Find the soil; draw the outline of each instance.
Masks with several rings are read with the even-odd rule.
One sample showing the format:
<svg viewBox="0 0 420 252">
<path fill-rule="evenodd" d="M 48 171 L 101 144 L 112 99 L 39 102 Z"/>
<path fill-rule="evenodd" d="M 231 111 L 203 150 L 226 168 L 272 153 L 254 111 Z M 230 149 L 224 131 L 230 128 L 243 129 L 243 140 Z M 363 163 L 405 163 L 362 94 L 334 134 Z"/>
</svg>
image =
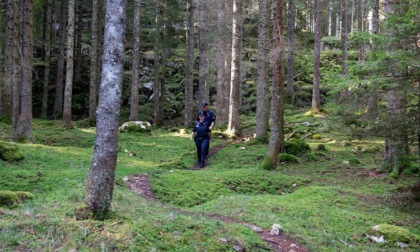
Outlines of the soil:
<svg viewBox="0 0 420 252">
<path fill-rule="evenodd" d="M 244 223 L 229 217 L 190 212 L 188 211 L 172 207 L 171 209 L 177 212 L 187 215 L 198 215 L 205 216 L 212 219 L 216 219 L 226 223 L 237 223 L 248 227 L 258 234 L 260 238 L 264 241 L 268 243 L 272 251 L 279 252 L 305 252 L 310 251 L 301 245 L 299 245 L 289 236 L 281 232 L 279 235 L 271 235 L 269 230 L 267 230 L 250 223 Z M 150 186 L 149 178 L 148 174 L 138 174 L 129 178 L 127 181 L 128 188 L 148 200 L 153 201 L 158 201 L 154 196 Z M 212 148 L 211 148 L 208 155 L 208 159 L 212 158 L 217 152 L 226 146 L 217 146 Z M 197 163 L 194 166 L 189 168 L 189 170 L 197 170 L 204 169 L 207 167 L 200 168 Z M 239 245 L 235 245 L 234 250 L 239 251 L 245 251 L 245 249 L 240 247 Z"/>
</svg>

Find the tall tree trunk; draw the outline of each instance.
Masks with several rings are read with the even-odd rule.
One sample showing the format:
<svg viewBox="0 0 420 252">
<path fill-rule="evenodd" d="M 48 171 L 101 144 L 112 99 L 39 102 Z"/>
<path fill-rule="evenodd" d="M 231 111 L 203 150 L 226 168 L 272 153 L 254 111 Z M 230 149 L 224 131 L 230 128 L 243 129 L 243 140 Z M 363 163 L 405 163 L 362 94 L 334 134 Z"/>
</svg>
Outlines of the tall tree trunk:
<svg viewBox="0 0 420 252">
<path fill-rule="evenodd" d="M 64 127 L 68 128 L 72 128 L 72 98 L 73 76 L 74 54 L 74 41 L 75 9 L 75 0 L 69 0 L 68 14 L 67 49 L 67 56 L 66 79 L 64 97 L 63 118 L 62 123 Z"/>
<path fill-rule="evenodd" d="M 269 5 L 267 0 L 259 0 L 259 14 L 258 37 L 257 79 L 257 93 L 256 116 L 256 137 L 265 139 L 267 136 L 267 132 L 269 125 L 269 115 L 268 117 L 269 109 L 268 80 L 268 36 L 269 32 L 268 21 L 268 15 Z"/>
<path fill-rule="evenodd" d="M 329 1 L 329 2 L 328 23 L 328 36 L 332 36 L 332 21 L 333 23 L 332 16 L 332 0 Z"/>
<path fill-rule="evenodd" d="M 83 21 L 84 13 L 83 4 L 82 0 L 74 0 L 76 1 L 75 22 L 75 38 L 74 59 L 74 81 L 75 83 L 80 82 L 82 81 L 81 76 L 82 68 L 83 64 L 82 51 L 82 45 L 83 25 Z"/>
<path fill-rule="evenodd" d="M 44 24 L 45 30 L 45 62 L 44 75 L 43 94 L 42 105 L 41 114 L 41 118 L 47 118 L 48 97 L 49 85 L 50 69 L 51 41 L 51 28 L 52 6 L 52 0 L 48 0 L 46 4 L 46 14 L 45 12 L 46 19 L 46 23 Z"/>
<path fill-rule="evenodd" d="M 16 75 L 14 75 L 15 65 L 15 60 L 14 56 L 15 48 L 18 45 L 15 41 L 17 34 L 15 34 L 16 30 L 15 23 L 15 14 L 19 11 L 15 9 L 15 5 L 14 0 L 7 0 L 6 4 L 6 18 L 7 22 L 6 33 L 4 63 L 4 71 L 2 91 L 2 96 L 0 106 L 0 117 L 11 117 L 13 113 L 13 84 L 15 81 Z"/>
<path fill-rule="evenodd" d="M 312 110 L 317 111 L 319 111 L 320 107 L 320 60 L 321 38 L 321 5 L 320 0 L 315 0 L 315 32 L 314 55 L 314 64 L 313 83 L 312 106 Z"/>
<path fill-rule="evenodd" d="M 129 119 L 133 121 L 138 120 L 139 112 L 139 85 L 140 51 L 140 22 L 141 4 L 140 0 L 134 0 L 134 4 L 133 37 L 133 47 L 132 66 L 131 87 L 130 110 L 130 114 Z"/>
<path fill-rule="evenodd" d="M 195 6 L 193 0 L 188 0 L 187 5 L 187 11 L 188 15 L 187 24 L 187 60 L 186 64 L 187 68 L 186 73 L 185 96 L 184 115 L 184 126 L 190 127 L 195 118 L 193 115 L 193 85 L 194 59 L 195 61 L 194 54 L 194 24 Z"/>
<path fill-rule="evenodd" d="M 198 8 L 199 14 L 199 21 L 198 25 L 199 33 L 199 83 L 198 106 L 200 110 L 202 102 L 209 102 L 209 93 L 208 72 L 208 56 L 209 52 L 208 39 L 209 30 L 208 32 L 209 18 L 208 16 L 209 14 L 208 0 L 199 0 L 199 4 Z"/>
<path fill-rule="evenodd" d="M 97 89 L 99 77 L 98 60 L 99 62 L 98 51 L 98 28 L 99 24 L 98 19 L 98 13 L 99 11 L 97 7 L 98 5 L 98 0 L 92 0 L 92 9 L 91 32 L 91 48 L 90 53 L 91 57 L 90 68 L 90 73 L 89 96 L 89 119 L 92 121 L 96 121 L 96 115 L 97 93 Z"/>
<path fill-rule="evenodd" d="M 226 11 L 225 4 L 226 4 L 224 0 L 217 0 L 217 10 L 218 8 L 217 17 L 217 29 L 219 38 L 217 44 L 217 55 L 216 59 L 217 69 L 217 82 L 216 84 L 217 94 L 216 111 L 218 120 L 215 122 L 219 125 L 223 125 L 226 121 L 225 122 L 223 112 L 226 106 L 224 97 L 225 93 L 225 85 L 224 85 L 226 77 L 225 61 L 227 56 L 226 47 L 225 31 L 226 27 L 225 23 L 226 19 Z"/>
<path fill-rule="evenodd" d="M 358 18 L 358 33 L 362 33 L 363 32 L 364 24 L 364 4 L 363 0 L 358 0 L 357 10 Z M 364 63 L 365 61 L 366 55 L 365 48 L 365 44 L 363 41 L 359 41 L 358 46 L 358 62 L 360 65 Z"/>
<path fill-rule="evenodd" d="M 164 9 L 163 5 L 162 0 L 156 0 L 156 15 L 155 26 L 156 30 L 155 34 L 154 57 L 154 124 L 157 126 L 163 124 L 163 100 L 164 92 L 163 92 L 165 64 L 163 59 L 164 55 L 163 48 L 164 33 L 163 28 L 164 20 Z"/>
<path fill-rule="evenodd" d="M 231 72 L 230 88 L 229 109 L 229 115 L 227 133 L 234 135 L 241 135 L 239 109 L 240 103 L 239 99 L 240 99 L 241 73 L 240 75 L 241 57 L 241 50 L 242 52 L 241 43 L 242 19 L 242 0 L 233 0 L 233 6 L 232 29 L 232 49 Z"/>
<path fill-rule="evenodd" d="M 336 37 L 339 38 L 341 37 L 341 14 L 340 12 L 336 12 Z"/>
<path fill-rule="evenodd" d="M 377 90 L 373 89 L 370 93 L 369 97 L 368 98 L 368 114 L 370 119 L 374 120 L 378 117 L 379 113 L 378 97 Z M 378 34 L 379 11 L 379 0 L 374 0 L 370 3 L 372 3 L 372 16 L 370 28 L 370 33 L 375 35 Z M 372 51 L 376 51 L 376 46 L 373 42 L 371 45 Z"/>
<path fill-rule="evenodd" d="M 394 84 L 398 84 L 397 87 L 392 87 L 387 93 L 387 106 L 388 118 L 387 122 L 388 128 L 388 134 L 385 140 L 385 162 L 388 168 L 388 171 L 393 172 L 399 175 L 402 171 L 404 167 L 404 156 L 408 154 L 408 136 L 405 124 L 404 123 L 406 119 L 406 107 L 407 103 L 406 96 L 404 89 L 400 82 L 396 76 L 401 76 L 402 72 L 398 72 L 397 62 L 391 62 L 389 66 L 389 72 L 388 76 Z M 402 3 L 395 0 L 387 0 L 384 5 L 384 15 L 388 17 L 396 13 L 396 6 L 400 7 Z M 387 54 L 391 56 L 401 48 L 401 43 L 388 42 L 387 47 Z M 389 29 L 385 31 L 385 35 L 389 37 L 395 37 L 395 33 Z"/>
<path fill-rule="evenodd" d="M 295 13 L 295 9 L 294 0 L 289 0 L 288 9 L 288 54 L 287 59 L 288 57 L 287 74 L 287 85 L 286 94 L 291 100 L 293 104 L 294 102 L 294 49 L 294 33 Z"/>
<path fill-rule="evenodd" d="M 220 115 L 218 121 L 223 124 L 227 124 L 229 119 L 230 97 L 231 70 L 232 66 L 231 67 L 232 61 L 232 24 L 233 6 L 230 2 L 226 1 L 225 4 L 226 13 L 225 16 L 225 22 L 227 30 L 224 37 L 222 37 L 226 40 L 225 46 L 225 50 L 226 54 L 224 56 L 225 63 L 224 82 L 223 86 L 224 100 L 224 106 L 222 110 L 222 115 Z"/>
<path fill-rule="evenodd" d="M 348 58 L 348 0 L 340 0 L 342 1 L 341 12 L 341 32 L 342 52 L 342 73 L 343 75 L 347 76 L 348 66 L 348 62 L 347 64 Z"/>
<path fill-rule="evenodd" d="M 264 161 L 263 168 L 269 170 L 276 169 L 279 164 L 279 151 L 284 148 L 284 136 L 283 132 L 284 122 L 284 96 L 283 73 L 284 66 L 283 59 L 283 52 L 284 46 L 282 38 L 283 28 L 282 15 L 283 17 L 283 4 L 282 0 L 274 0 L 273 34 L 273 69 L 271 109 L 271 129 L 267 153 Z"/>
<path fill-rule="evenodd" d="M 20 98 L 18 111 L 13 111 L 19 113 L 13 116 L 17 119 L 16 126 L 13 132 L 13 139 L 18 140 L 23 138 L 28 139 L 32 139 L 32 77 L 33 39 L 33 0 L 28 0 L 21 4 L 22 11 L 21 35 L 21 44 L 22 48 L 21 52 L 22 62 L 22 70 L 21 81 L 15 84 L 20 84 L 19 93 Z"/>
<path fill-rule="evenodd" d="M 104 47 L 101 84 L 98 108 L 97 128 L 93 156 L 88 178 L 86 200 L 88 210 L 95 214 L 97 218 L 103 218 L 110 209 L 112 198 L 116 164 L 118 151 L 118 127 L 123 76 L 124 37 L 126 17 L 126 0 L 108 0 L 106 10 L 106 21 L 104 39 Z"/>
<path fill-rule="evenodd" d="M 63 91 L 64 73 L 65 55 L 64 57 L 65 51 L 65 40 L 66 36 L 65 29 L 67 21 L 67 17 L 66 2 L 61 0 L 60 9 L 60 17 L 59 32 L 58 30 L 59 36 L 59 43 L 58 58 L 57 67 L 56 86 L 55 91 L 54 114 L 54 118 L 62 116 L 63 110 Z"/>
</svg>

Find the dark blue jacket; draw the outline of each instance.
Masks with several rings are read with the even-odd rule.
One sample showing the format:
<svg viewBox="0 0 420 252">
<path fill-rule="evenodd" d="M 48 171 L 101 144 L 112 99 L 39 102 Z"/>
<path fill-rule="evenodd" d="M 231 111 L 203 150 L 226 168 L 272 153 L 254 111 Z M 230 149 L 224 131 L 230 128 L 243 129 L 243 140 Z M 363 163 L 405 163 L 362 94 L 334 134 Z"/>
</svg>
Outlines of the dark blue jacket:
<svg viewBox="0 0 420 252">
<path fill-rule="evenodd" d="M 209 134 L 208 134 L 210 131 L 209 126 L 210 126 L 206 121 L 202 122 L 197 121 L 194 125 L 193 130 L 191 131 L 196 132 L 196 137 L 209 137 Z"/>
</svg>

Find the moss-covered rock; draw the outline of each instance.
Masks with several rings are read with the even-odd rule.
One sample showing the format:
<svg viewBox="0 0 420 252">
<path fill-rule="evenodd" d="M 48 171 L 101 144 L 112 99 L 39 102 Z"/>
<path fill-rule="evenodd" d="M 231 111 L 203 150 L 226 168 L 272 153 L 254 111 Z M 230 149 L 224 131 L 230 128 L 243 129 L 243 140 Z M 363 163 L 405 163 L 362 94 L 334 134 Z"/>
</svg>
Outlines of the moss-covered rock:
<svg viewBox="0 0 420 252">
<path fill-rule="evenodd" d="M 381 224 L 375 226 L 371 228 L 368 232 L 370 235 L 378 236 L 383 236 L 385 240 L 385 241 L 393 243 L 398 242 L 410 243 L 414 243 L 419 244 L 420 242 L 420 236 L 412 233 L 408 230 L 404 228 L 388 224 Z"/>
<path fill-rule="evenodd" d="M 24 156 L 17 145 L 4 142 L 0 142 L 0 158 L 4 159 L 4 160 L 9 162 L 18 161 L 24 159 Z"/>
<path fill-rule="evenodd" d="M 120 132 L 135 133 L 139 133 L 150 132 L 151 130 L 151 125 L 149 122 L 145 121 L 128 121 L 130 122 L 125 122 L 119 129 Z"/>
<path fill-rule="evenodd" d="M 348 160 L 350 165 L 353 166 L 358 166 L 362 163 L 357 159 L 355 158 L 351 158 Z"/>
<path fill-rule="evenodd" d="M 280 162 L 291 163 L 299 163 L 299 161 L 297 157 L 293 155 L 285 153 L 281 153 L 280 152 L 279 157 Z"/>
<path fill-rule="evenodd" d="M 6 206 L 11 207 L 17 205 L 19 201 L 18 197 L 15 192 L 9 191 L 0 191 L 0 206 Z"/>
<path fill-rule="evenodd" d="M 324 144 L 320 144 L 317 146 L 317 150 L 320 151 L 326 151 L 327 150 L 325 145 Z"/>
</svg>

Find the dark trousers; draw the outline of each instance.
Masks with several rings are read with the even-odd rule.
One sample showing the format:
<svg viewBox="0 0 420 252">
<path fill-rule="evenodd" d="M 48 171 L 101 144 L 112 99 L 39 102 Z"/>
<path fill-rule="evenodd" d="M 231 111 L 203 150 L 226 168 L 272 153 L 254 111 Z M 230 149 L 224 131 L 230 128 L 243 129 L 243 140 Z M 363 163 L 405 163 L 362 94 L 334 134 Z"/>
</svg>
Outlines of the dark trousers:
<svg viewBox="0 0 420 252">
<path fill-rule="evenodd" d="M 196 137 L 195 141 L 196 145 L 198 161 L 200 165 L 204 165 L 207 154 L 208 146 L 209 142 L 209 138 L 207 137 Z"/>
</svg>

